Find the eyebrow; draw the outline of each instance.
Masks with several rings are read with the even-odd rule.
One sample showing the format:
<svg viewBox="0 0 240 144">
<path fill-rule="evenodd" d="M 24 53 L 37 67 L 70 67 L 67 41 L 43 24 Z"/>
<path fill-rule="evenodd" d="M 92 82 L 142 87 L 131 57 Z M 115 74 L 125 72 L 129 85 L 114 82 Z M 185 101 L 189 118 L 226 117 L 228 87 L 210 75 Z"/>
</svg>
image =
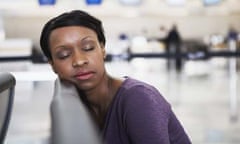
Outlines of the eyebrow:
<svg viewBox="0 0 240 144">
<path fill-rule="evenodd" d="M 93 39 L 93 37 L 91 36 L 87 36 L 83 38 L 82 37 L 81 42 L 86 40 L 90 38 Z"/>
</svg>

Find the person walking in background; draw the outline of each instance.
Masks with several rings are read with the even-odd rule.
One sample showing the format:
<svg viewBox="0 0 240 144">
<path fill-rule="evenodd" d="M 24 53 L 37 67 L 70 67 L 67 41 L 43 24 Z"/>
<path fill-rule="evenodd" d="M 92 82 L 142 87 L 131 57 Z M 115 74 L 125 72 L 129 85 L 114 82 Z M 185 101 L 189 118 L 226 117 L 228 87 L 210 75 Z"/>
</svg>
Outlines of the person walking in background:
<svg viewBox="0 0 240 144">
<path fill-rule="evenodd" d="M 166 51 L 168 55 L 174 55 L 175 57 L 175 67 L 178 72 L 180 72 L 182 68 L 181 50 L 182 39 L 180 35 L 176 24 L 173 24 L 172 28 L 170 29 L 168 34 L 166 38 Z M 168 58 L 167 65 L 168 70 L 170 69 L 172 64 L 171 63 L 171 58 Z"/>
<path fill-rule="evenodd" d="M 191 142 L 183 127 L 172 110 L 171 106 L 156 88 L 149 84 L 127 76 L 118 78 L 110 76 L 107 72 L 104 65 L 104 60 L 106 55 L 105 46 L 106 41 L 101 21 L 87 13 L 79 10 L 76 10 L 64 13 L 48 21 L 43 28 L 40 38 L 40 45 L 50 64 L 60 80 L 73 84 L 78 90 L 79 99 L 84 103 L 91 114 L 92 118 L 98 127 L 105 144 L 190 144 Z"/>
<path fill-rule="evenodd" d="M 231 25 L 229 28 L 227 36 L 227 40 L 230 41 L 228 40 L 233 40 L 237 41 L 238 37 L 238 31 Z"/>
</svg>

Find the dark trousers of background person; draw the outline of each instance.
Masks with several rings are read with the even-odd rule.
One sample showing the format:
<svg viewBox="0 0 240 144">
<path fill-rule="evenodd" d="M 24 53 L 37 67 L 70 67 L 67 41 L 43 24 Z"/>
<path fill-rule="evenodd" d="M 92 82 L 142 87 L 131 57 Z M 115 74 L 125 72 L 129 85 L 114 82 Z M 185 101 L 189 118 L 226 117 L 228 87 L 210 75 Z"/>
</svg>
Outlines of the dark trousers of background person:
<svg viewBox="0 0 240 144">
<path fill-rule="evenodd" d="M 175 68 L 177 72 L 181 72 L 182 68 L 182 64 L 181 51 L 181 43 L 179 42 L 172 42 L 168 44 L 167 45 L 167 50 L 166 48 L 167 53 L 169 56 L 167 60 L 167 69 L 170 70 L 170 69 Z M 172 56 L 174 57 L 171 57 Z"/>
</svg>

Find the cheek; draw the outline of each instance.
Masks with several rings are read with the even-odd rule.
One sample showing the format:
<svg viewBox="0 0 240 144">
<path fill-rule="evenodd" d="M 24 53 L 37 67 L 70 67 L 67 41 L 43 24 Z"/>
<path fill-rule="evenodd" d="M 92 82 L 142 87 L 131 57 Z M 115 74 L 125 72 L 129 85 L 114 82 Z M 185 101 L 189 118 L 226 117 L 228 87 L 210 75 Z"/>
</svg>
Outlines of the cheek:
<svg viewBox="0 0 240 144">
<path fill-rule="evenodd" d="M 93 62 L 95 66 L 99 69 L 101 69 L 104 65 L 104 57 L 101 55 L 97 55 L 93 57 L 92 62 L 92 64 Z"/>
<path fill-rule="evenodd" d="M 97 67 L 99 70 L 102 76 L 105 72 L 105 65 L 104 60 L 99 60 L 98 63 Z"/>
<path fill-rule="evenodd" d="M 57 74 L 62 77 L 65 77 L 70 73 L 71 69 L 70 65 L 71 67 L 71 65 L 67 63 L 60 63 L 56 62 L 55 64 L 54 62 L 54 69 Z"/>
</svg>

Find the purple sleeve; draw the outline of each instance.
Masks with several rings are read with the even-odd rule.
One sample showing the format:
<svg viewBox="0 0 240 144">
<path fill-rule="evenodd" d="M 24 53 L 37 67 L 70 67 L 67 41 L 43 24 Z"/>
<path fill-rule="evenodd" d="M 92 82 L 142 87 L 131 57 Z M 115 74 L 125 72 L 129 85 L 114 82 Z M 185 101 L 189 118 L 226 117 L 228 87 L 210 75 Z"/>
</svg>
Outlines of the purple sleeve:
<svg viewBox="0 0 240 144">
<path fill-rule="evenodd" d="M 178 139 L 178 135 L 183 135 L 179 134 L 183 130 L 180 124 L 177 120 L 175 116 L 172 112 L 171 108 L 167 101 L 163 98 L 155 88 L 151 87 L 147 87 L 143 85 L 137 85 L 128 90 L 125 94 L 124 104 L 123 107 L 124 111 L 123 116 L 123 120 L 124 126 L 127 131 L 130 141 L 135 144 L 170 144 L 172 139 L 174 140 Z M 170 138 L 169 127 L 170 123 L 174 124 L 170 131 L 176 127 L 179 132 L 175 133 L 176 137 Z M 176 131 L 173 131 L 173 135 L 174 133 Z"/>
</svg>

